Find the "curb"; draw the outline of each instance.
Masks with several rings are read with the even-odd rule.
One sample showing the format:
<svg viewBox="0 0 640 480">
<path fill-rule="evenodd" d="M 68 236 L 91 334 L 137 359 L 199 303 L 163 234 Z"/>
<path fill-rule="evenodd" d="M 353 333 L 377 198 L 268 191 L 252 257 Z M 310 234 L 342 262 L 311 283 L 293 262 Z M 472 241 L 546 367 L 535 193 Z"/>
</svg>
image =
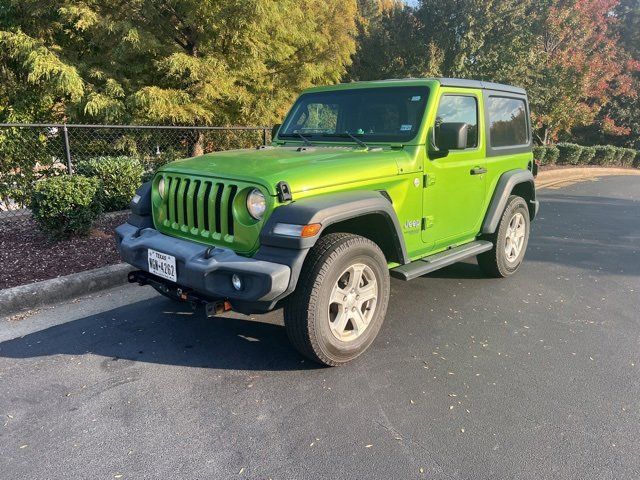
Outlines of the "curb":
<svg viewBox="0 0 640 480">
<path fill-rule="evenodd" d="M 633 169 L 614 167 L 589 168 L 579 167 L 573 168 L 569 167 L 567 168 L 557 169 L 540 172 L 536 180 L 536 188 L 545 188 L 567 182 L 574 182 L 589 179 L 594 179 L 607 176 L 631 176 L 640 175 L 640 169 Z"/>
<path fill-rule="evenodd" d="M 127 273 L 134 268 L 124 263 L 114 265 L 108 266 L 33 283 L 0 290 L 0 317 L 8 316 L 22 310 L 60 302 L 127 283 Z"/>
</svg>

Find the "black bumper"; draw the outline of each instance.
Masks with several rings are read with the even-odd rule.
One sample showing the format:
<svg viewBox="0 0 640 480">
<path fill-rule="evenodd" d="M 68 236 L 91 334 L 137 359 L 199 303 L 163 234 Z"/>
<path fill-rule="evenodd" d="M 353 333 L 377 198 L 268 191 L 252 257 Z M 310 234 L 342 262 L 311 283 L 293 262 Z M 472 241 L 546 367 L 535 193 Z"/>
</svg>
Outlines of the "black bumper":
<svg viewBox="0 0 640 480">
<path fill-rule="evenodd" d="M 119 252 L 124 261 L 143 271 L 148 272 L 148 248 L 174 256 L 176 260 L 177 283 L 155 277 L 158 282 L 188 288 L 198 293 L 200 297 L 213 301 L 228 299 L 237 311 L 263 311 L 272 308 L 276 300 L 288 293 L 292 273 L 290 266 L 282 264 L 238 255 L 229 249 L 208 246 L 168 236 L 150 228 L 142 228 L 126 223 L 116 228 L 116 239 Z M 243 281 L 243 288 L 239 290 L 234 289 L 231 280 L 232 274 L 238 274 Z"/>
</svg>

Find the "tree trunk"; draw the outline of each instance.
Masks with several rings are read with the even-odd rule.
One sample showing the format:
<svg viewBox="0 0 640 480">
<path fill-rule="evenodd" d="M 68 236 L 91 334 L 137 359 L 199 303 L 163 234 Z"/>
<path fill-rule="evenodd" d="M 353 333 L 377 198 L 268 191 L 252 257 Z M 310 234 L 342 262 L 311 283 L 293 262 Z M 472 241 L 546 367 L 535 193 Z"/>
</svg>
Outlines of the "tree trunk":
<svg viewBox="0 0 640 480">
<path fill-rule="evenodd" d="M 203 155 L 204 151 L 204 133 L 200 130 L 195 130 L 193 133 L 191 146 L 190 147 L 190 155 L 193 157 Z"/>
</svg>

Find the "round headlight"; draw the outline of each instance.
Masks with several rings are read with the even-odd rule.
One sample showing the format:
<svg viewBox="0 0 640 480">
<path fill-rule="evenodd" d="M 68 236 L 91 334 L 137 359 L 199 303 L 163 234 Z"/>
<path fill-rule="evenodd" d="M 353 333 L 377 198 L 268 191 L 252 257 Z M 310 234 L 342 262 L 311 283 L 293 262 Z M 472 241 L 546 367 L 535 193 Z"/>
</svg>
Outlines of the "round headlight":
<svg viewBox="0 0 640 480">
<path fill-rule="evenodd" d="M 266 200 L 264 195 L 261 191 L 257 189 L 253 189 L 247 196 L 247 207 L 248 211 L 253 218 L 259 221 L 263 216 L 266 210 Z"/>
<path fill-rule="evenodd" d="M 165 181 L 163 176 L 159 181 L 158 184 L 158 192 L 161 198 L 164 198 L 165 192 Z"/>
</svg>

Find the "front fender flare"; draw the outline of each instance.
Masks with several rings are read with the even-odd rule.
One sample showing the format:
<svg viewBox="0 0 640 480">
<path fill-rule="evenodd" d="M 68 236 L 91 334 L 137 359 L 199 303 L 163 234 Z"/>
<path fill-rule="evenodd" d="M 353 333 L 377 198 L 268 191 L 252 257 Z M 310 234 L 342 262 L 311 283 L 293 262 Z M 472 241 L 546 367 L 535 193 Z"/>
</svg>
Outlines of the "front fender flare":
<svg viewBox="0 0 640 480">
<path fill-rule="evenodd" d="M 325 229 L 336 223 L 366 215 L 375 214 L 384 218 L 396 249 L 396 257 L 403 263 L 409 262 L 400 224 L 390 199 L 379 191 L 352 191 L 321 195 L 302 199 L 280 207 L 276 208 L 267 221 L 260 234 L 260 245 L 298 249 L 307 249 L 312 247 Z M 288 237 L 274 233 L 274 228 L 279 223 L 285 223 L 299 225 L 305 225 L 317 223 L 323 225 L 318 235 L 308 238 Z"/>
</svg>

